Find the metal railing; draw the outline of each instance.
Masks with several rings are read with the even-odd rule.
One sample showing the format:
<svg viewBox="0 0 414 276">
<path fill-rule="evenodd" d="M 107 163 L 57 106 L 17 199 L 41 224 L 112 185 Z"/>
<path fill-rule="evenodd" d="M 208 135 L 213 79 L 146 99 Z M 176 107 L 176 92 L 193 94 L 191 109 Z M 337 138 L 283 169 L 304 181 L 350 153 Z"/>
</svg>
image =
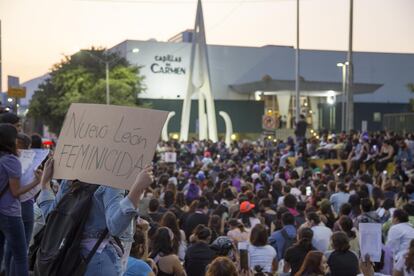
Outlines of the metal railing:
<svg viewBox="0 0 414 276">
<path fill-rule="evenodd" d="M 395 113 L 391 114 L 384 114 L 383 117 L 383 125 L 385 130 L 392 131 L 403 134 L 410 132 L 414 132 L 414 113 Z"/>
</svg>

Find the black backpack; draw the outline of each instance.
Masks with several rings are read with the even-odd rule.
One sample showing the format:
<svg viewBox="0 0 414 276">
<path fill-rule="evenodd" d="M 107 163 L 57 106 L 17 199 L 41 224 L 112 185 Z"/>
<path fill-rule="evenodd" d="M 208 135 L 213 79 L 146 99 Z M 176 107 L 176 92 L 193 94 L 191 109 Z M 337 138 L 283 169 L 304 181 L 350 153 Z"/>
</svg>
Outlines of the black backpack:
<svg viewBox="0 0 414 276">
<path fill-rule="evenodd" d="M 61 198 L 54 210 L 50 212 L 47 218 L 45 227 L 34 237 L 34 244 L 30 249 L 30 260 L 35 276 L 47 276 L 51 275 L 68 276 L 76 276 L 84 275 L 87 265 L 95 253 L 97 249 L 108 233 L 107 228 L 100 236 L 92 251 L 85 258 L 81 254 L 81 243 L 84 227 L 89 215 L 93 202 L 92 198 L 94 193 L 99 187 L 98 185 L 87 184 L 76 181 L 72 183 L 72 189 Z"/>
</svg>

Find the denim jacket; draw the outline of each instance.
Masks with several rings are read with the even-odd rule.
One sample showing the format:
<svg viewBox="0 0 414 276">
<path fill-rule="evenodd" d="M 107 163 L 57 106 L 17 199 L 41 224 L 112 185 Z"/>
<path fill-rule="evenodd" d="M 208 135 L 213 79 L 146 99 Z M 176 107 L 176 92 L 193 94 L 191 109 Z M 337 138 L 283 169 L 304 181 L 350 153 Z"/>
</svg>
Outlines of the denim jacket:
<svg viewBox="0 0 414 276">
<path fill-rule="evenodd" d="M 124 190 L 116 189 L 104 186 L 100 186 L 93 195 L 93 202 L 84 231 L 84 239 L 97 239 L 107 227 L 110 235 L 118 237 L 124 241 L 132 241 L 133 234 L 131 220 L 138 215 L 138 210 L 133 205 L 129 198 L 124 196 Z M 59 190 L 55 197 L 53 192 L 50 190 L 42 190 L 37 200 L 39 206 L 45 218 L 55 207 L 61 198 L 69 191 L 71 181 L 63 180 Z"/>
</svg>

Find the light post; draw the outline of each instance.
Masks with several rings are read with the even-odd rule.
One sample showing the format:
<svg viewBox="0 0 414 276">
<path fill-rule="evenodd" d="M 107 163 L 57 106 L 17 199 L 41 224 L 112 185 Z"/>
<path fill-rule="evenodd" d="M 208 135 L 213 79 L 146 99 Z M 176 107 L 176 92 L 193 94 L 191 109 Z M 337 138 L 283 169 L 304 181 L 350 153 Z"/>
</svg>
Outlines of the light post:
<svg viewBox="0 0 414 276">
<path fill-rule="evenodd" d="M 346 63 L 337 63 L 337 67 L 341 67 L 342 69 L 342 95 L 341 100 L 342 104 L 341 113 L 341 129 L 342 131 L 345 130 L 345 121 L 346 123 L 345 116 L 346 112 L 345 111 L 346 91 L 346 68 L 348 64 L 348 62 L 344 62 Z"/>
<path fill-rule="evenodd" d="M 107 52 L 108 54 L 108 49 L 107 49 L 103 51 L 104 56 L 107 58 L 103 59 L 94 54 L 89 50 L 80 50 L 87 53 L 92 57 L 101 62 L 105 64 L 105 72 L 106 78 L 105 76 L 106 82 L 106 104 L 109 105 L 110 105 L 110 95 L 109 76 L 109 67 L 111 63 L 115 63 L 121 59 L 123 57 L 118 57 L 111 60 L 106 59 L 108 58 Z M 126 53 L 131 52 L 135 54 L 136 54 L 140 51 L 139 50 L 138 48 L 134 48 Z"/>
</svg>

